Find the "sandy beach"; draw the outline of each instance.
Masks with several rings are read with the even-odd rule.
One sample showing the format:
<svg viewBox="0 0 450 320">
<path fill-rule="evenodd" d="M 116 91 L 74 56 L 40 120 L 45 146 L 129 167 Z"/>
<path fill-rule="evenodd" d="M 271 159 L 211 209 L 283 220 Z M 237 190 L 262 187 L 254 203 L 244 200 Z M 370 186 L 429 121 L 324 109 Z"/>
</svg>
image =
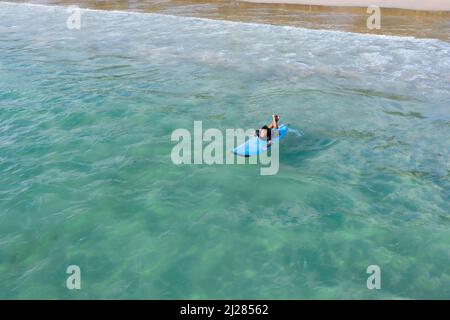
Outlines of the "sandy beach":
<svg viewBox="0 0 450 320">
<path fill-rule="evenodd" d="M 450 11 L 450 1 L 446 0 L 429 0 L 427 1 L 407 0 L 352 0 L 280 0 L 241 0 L 246 2 L 261 3 L 293 4 L 311 5 L 330 6 L 363 7 L 367 7 L 372 5 L 376 5 L 382 8 L 392 8 L 427 11 Z"/>
<path fill-rule="evenodd" d="M 253 0 L 273 3 L 263 3 L 223 0 L 144 0 L 137 2 L 132 2 L 123 0 L 105 1 L 75 0 L 22 0 L 17 2 L 51 5 L 77 5 L 83 8 L 159 13 L 163 14 L 245 22 L 292 26 L 313 29 L 321 29 L 373 34 L 407 36 L 411 36 L 419 38 L 432 38 L 449 41 L 450 19 L 450 11 L 427 11 L 384 8 L 382 12 L 382 24 L 380 30 L 368 30 L 367 25 L 367 7 L 328 6 L 297 4 L 286 4 L 286 2 L 335 4 L 366 3 L 369 1 L 343 0 L 344 1 L 316 0 Z M 430 9 L 444 8 L 450 6 L 450 1 L 434 0 L 425 2 L 421 1 L 396 1 L 404 7 L 419 6 Z M 389 1 L 377 1 L 380 3 Z"/>
</svg>

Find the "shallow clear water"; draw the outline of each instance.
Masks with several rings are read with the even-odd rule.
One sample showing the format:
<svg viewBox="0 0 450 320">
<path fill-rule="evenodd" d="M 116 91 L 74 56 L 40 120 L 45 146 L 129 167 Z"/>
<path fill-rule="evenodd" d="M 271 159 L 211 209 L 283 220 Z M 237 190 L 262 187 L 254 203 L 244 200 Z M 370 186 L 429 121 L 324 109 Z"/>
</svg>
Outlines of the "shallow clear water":
<svg viewBox="0 0 450 320">
<path fill-rule="evenodd" d="M 363 35 L 157 15 L 83 10 L 81 30 L 67 30 L 65 8 L 0 4 L 0 298 L 261 298 L 286 299 L 363 298 L 450 298 L 450 169 L 449 160 L 450 114 L 450 43 L 433 40 Z M 174 166 L 170 159 L 172 130 L 193 127 L 193 120 L 203 120 L 203 128 L 247 128 L 261 125 L 276 111 L 293 130 L 281 143 L 280 170 L 276 176 L 260 176 L 258 165 Z M 82 271 L 82 290 L 69 291 L 65 286 L 67 265 L 78 264 Z M 366 268 L 373 263 L 382 267 L 382 290 L 368 290 Z"/>
</svg>

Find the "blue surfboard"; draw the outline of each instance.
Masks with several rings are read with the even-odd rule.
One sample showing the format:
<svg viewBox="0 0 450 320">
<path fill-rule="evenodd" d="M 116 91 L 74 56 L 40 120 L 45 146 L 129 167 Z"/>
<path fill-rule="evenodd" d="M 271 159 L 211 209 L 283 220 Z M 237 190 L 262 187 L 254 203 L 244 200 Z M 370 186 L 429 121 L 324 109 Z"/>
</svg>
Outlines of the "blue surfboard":
<svg viewBox="0 0 450 320">
<path fill-rule="evenodd" d="M 248 157 L 258 155 L 263 152 L 267 151 L 267 142 L 265 139 L 261 139 L 256 137 L 250 139 L 246 142 L 237 147 L 232 150 L 233 153 L 238 155 Z M 272 129 L 272 143 L 274 144 L 279 142 L 287 133 L 288 129 L 287 125 L 280 125 L 278 129 Z M 278 135 L 274 132 L 278 130 Z"/>
</svg>

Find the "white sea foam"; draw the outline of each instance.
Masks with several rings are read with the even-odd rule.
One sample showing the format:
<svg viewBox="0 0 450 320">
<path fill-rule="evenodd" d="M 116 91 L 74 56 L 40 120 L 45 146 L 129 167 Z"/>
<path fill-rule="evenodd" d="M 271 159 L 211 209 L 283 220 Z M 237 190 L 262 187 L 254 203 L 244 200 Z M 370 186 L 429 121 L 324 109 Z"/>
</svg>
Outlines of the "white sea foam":
<svg viewBox="0 0 450 320">
<path fill-rule="evenodd" d="M 417 39 L 412 37 L 384 36 L 325 30 L 312 30 L 303 28 L 175 16 L 153 13 L 145 13 L 122 11 L 106 11 L 94 9 L 82 9 L 84 25 L 77 38 L 81 45 L 102 47 L 107 46 L 119 55 L 124 52 L 140 59 L 168 65 L 180 63 L 194 63 L 243 72 L 250 74 L 256 72 L 267 77 L 276 76 L 292 82 L 303 81 L 313 88 L 321 87 L 323 80 L 330 81 L 337 87 L 352 87 L 415 97 L 413 99 L 428 99 L 429 95 L 448 97 L 450 66 L 450 43 L 435 39 Z M 18 7 L 26 21 L 17 32 L 27 32 L 28 26 L 40 31 L 35 33 L 31 39 L 36 45 L 70 45 L 69 41 L 76 33 L 68 33 L 64 22 L 67 16 L 66 7 L 29 4 L 0 3 L 5 16 L 4 20 L 16 25 L 21 21 L 16 12 Z M 49 12 L 60 11 L 63 15 L 50 14 L 45 17 L 35 16 L 33 11 L 37 9 Z M 77 50 L 76 46 L 65 51 Z M 8 19 L 8 11 L 14 12 Z"/>
<path fill-rule="evenodd" d="M 146 16 L 165 17 L 177 20 L 194 21 L 202 21 L 214 23 L 221 25 L 244 25 L 274 28 L 274 30 L 278 29 L 293 30 L 295 31 L 304 30 L 308 32 L 320 34 L 336 34 L 353 35 L 365 38 L 377 38 L 401 41 L 406 40 L 424 42 L 430 42 L 443 41 L 436 39 L 416 38 L 412 36 L 377 35 L 373 34 L 357 33 L 336 30 L 314 29 L 292 26 L 282 26 L 248 22 L 241 22 L 226 20 L 217 20 L 208 18 L 204 18 L 181 16 L 176 16 L 167 14 L 143 12 L 116 10 L 108 10 L 85 8 L 79 8 L 83 12 L 97 12 L 102 14 L 114 16 L 115 15 L 125 15 Z M 1 2 L 0 5 L 11 6 L 36 7 L 39 8 L 53 10 L 58 9 L 65 10 L 67 7 L 56 5 L 49 5 L 25 3 Z"/>
</svg>

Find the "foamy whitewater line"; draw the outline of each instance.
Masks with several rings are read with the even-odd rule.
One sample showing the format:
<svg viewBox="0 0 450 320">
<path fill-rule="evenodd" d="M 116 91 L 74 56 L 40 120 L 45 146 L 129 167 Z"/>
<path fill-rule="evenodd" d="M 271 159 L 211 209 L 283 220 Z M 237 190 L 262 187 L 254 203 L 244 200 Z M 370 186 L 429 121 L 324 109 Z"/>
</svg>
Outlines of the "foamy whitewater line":
<svg viewBox="0 0 450 320">
<path fill-rule="evenodd" d="M 259 27 L 263 26 L 277 29 L 278 28 L 289 30 L 300 30 L 315 33 L 339 34 L 364 37 L 369 38 L 394 40 L 397 41 L 405 41 L 405 40 L 423 43 L 433 43 L 437 42 L 442 43 L 448 43 L 439 39 L 425 38 L 417 38 L 413 36 L 380 35 L 334 30 L 320 29 L 310 29 L 302 27 L 276 25 L 260 23 L 246 22 L 241 22 L 226 20 L 220 20 L 207 18 L 180 16 L 166 14 L 146 12 L 141 12 L 117 10 L 108 10 L 85 8 L 80 8 L 81 11 L 92 12 L 96 12 L 106 14 L 110 13 L 114 14 L 123 15 L 151 16 L 172 18 L 173 19 L 189 21 L 205 21 L 228 25 L 245 25 Z M 70 6 L 51 5 L 24 3 L 17 3 L 5 1 L 0 1 L 0 5 L 35 7 L 59 9 L 63 10 Z"/>
</svg>

